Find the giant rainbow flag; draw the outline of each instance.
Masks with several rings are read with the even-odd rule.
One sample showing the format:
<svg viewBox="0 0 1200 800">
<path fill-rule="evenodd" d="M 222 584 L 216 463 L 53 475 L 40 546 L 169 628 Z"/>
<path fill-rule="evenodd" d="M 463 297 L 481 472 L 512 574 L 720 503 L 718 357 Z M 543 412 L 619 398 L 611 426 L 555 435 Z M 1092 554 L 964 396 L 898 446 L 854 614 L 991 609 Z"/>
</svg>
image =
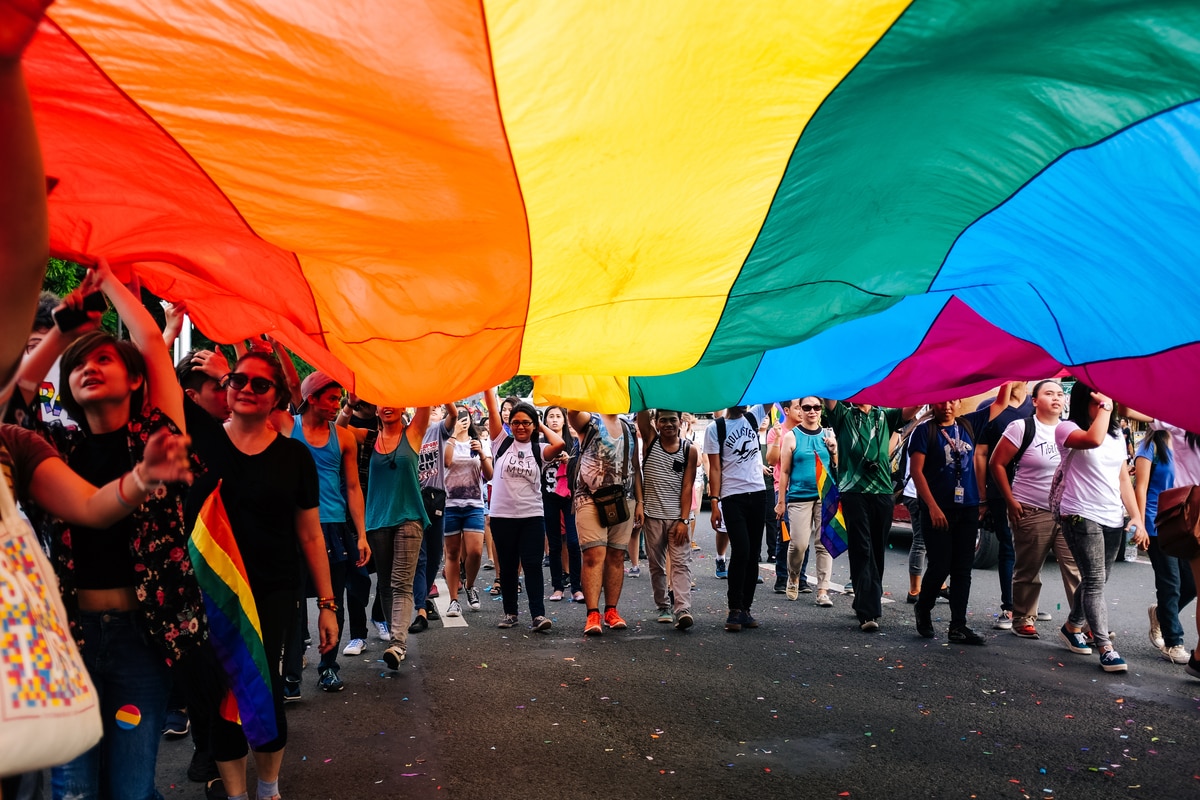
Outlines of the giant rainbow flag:
<svg viewBox="0 0 1200 800">
<path fill-rule="evenodd" d="M 241 723 L 247 740 L 252 747 L 263 745 L 277 738 L 277 727 L 272 694 L 271 672 L 263 642 L 261 625 L 245 568 L 222 501 L 219 482 L 202 506 L 188 542 L 189 553 L 203 594 L 209 626 L 211 643 L 224 670 L 229 687 L 220 709 L 221 718 Z"/>
<path fill-rule="evenodd" d="M 1200 431 L 1200 321 L 1195 256 L 1200 246 L 1200 5 L 1194 0 L 616 0 L 593 3 L 568 0 L 60 0 L 50 11 L 25 60 L 49 174 L 59 180 L 50 200 L 53 252 L 85 260 L 101 255 L 166 299 L 185 299 L 200 329 L 224 342 L 266 330 L 367 399 L 418 405 L 464 396 L 519 372 L 537 376 L 538 397 L 610 412 L 656 405 L 701 410 L 812 393 L 896 405 L 970 393 L 1003 379 L 1042 377 L 1061 368 L 1148 413 Z"/>
</svg>

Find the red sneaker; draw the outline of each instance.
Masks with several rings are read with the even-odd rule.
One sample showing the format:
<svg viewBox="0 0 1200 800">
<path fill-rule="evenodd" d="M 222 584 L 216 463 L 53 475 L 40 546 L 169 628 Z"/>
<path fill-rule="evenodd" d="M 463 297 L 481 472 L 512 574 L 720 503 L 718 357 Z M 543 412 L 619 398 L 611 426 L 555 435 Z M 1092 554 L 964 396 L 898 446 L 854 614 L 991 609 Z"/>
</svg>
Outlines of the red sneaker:
<svg viewBox="0 0 1200 800">
<path fill-rule="evenodd" d="M 603 631 L 601 623 L 601 617 L 599 611 L 594 611 L 588 613 L 584 632 L 585 636 L 597 635 L 602 635 Z"/>
<path fill-rule="evenodd" d="M 1026 623 L 1022 624 L 1014 624 L 1012 628 L 1013 634 L 1021 638 L 1034 639 L 1038 639 L 1039 635 L 1037 629 L 1031 624 Z"/>
<path fill-rule="evenodd" d="M 615 607 L 609 607 L 604 613 L 604 622 L 607 627 L 614 630 L 623 630 L 627 628 L 627 623 L 620 615 Z"/>
</svg>

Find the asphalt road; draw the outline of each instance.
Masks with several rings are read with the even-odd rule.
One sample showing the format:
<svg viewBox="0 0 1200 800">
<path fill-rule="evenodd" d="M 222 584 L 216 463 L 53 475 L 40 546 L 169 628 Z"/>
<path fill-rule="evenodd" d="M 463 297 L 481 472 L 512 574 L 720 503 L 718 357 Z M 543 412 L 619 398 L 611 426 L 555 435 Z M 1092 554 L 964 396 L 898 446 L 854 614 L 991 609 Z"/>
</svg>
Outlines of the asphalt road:
<svg viewBox="0 0 1200 800">
<path fill-rule="evenodd" d="M 735 634 L 723 632 L 725 582 L 713 577 L 712 534 L 704 517 L 697 532 L 704 549 L 693 559 L 695 628 L 684 634 L 655 621 L 648 574 L 626 580 L 621 606 L 631 629 L 584 640 L 582 605 L 547 603 L 555 628 L 547 634 L 497 630 L 500 600 L 485 598 L 481 613 L 466 612 L 461 627 L 433 626 L 410 640 L 409 658 L 397 674 L 379 662 L 384 646 L 373 638 L 361 657 L 343 657 L 344 693 L 317 692 L 315 668 L 306 671 L 303 700 L 287 707 L 291 740 L 286 752 L 280 789 L 287 800 L 330 798 L 734 798 L 1021 798 L 1194 797 L 1200 795 L 1197 716 L 1200 683 L 1161 659 L 1148 641 L 1146 608 L 1155 600 L 1149 563 L 1116 564 L 1106 592 L 1117 648 L 1131 665 L 1128 674 L 1104 674 L 1096 656 L 1072 655 L 1055 634 L 1067 614 L 1055 563 L 1044 572 L 1043 609 L 1055 614 L 1036 642 L 990 629 L 1000 601 L 996 571 L 975 570 L 970 623 L 990 636 L 987 647 L 957 647 L 916 636 L 907 603 L 906 541 L 888 553 L 885 589 L 900 602 L 886 605 L 880 634 L 860 633 L 844 596 L 830 609 L 817 608 L 810 593 L 793 602 L 773 593 L 769 574 L 753 608 L 763 627 Z M 203 797 L 202 787 L 185 779 L 192 744 L 188 740 L 162 743 L 158 787 L 165 797 Z M 1183 613 L 1187 645 L 1195 642 L 1193 606 Z M 943 636 L 949 608 L 939 603 L 934 622 Z M 846 556 L 835 561 L 835 581 L 847 578 Z"/>
</svg>

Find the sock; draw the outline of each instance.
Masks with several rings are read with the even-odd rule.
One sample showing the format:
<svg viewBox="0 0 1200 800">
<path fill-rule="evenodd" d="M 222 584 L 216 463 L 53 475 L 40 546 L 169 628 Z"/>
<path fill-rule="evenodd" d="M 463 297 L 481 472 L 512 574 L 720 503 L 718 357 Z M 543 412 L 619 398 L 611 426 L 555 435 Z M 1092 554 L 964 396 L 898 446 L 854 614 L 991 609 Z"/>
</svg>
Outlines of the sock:
<svg viewBox="0 0 1200 800">
<path fill-rule="evenodd" d="M 233 795 L 228 796 L 228 800 L 248 800 L 248 793 L 243 793 L 234 797 Z"/>
<path fill-rule="evenodd" d="M 599 613 L 599 609 L 597 608 L 588 608 L 586 613 Z"/>
<path fill-rule="evenodd" d="M 610 605 L 606 604 L 605 609 L 606 614 L 609 610 L 615 610 L 617 606 L 613 605 Z"/>
<path fill-rule="evenodd" d="M 278 779 L 269 783 L 259 779 L 256 793 L 258 800 L 268 800 L 275 797 L 279 794 L 278 785 Z"/>
</svg>

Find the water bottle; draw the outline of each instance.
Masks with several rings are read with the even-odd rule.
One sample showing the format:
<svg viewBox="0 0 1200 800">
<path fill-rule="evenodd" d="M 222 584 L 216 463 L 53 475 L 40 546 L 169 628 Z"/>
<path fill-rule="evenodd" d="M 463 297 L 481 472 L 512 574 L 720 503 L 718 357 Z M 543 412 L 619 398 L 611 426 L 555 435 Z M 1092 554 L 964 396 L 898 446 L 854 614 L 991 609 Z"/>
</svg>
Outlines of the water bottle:
<svg viewBox="0 0 1200 800">
<path fill-rule="evenodd" d="M 1137 525 L 1133 525 L 1127 530 L 1131 537 L 1127 540 L 1125 552 L 1125 559 L 1126 563 L 1132 563 L 1138 561 L 1138 548 L 1135 542 L 1134 536 L 1138 529 Z"/>
</svg>

